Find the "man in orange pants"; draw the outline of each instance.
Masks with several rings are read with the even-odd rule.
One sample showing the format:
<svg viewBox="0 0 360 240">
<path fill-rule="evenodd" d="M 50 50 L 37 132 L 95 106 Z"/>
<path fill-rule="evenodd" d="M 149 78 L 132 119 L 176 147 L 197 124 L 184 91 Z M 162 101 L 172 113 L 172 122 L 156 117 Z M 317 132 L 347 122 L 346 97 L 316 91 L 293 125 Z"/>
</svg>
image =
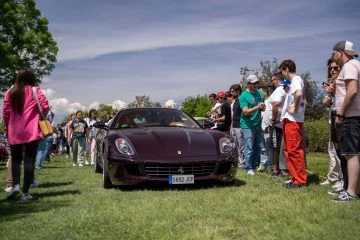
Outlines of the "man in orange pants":
<svg viewBox="0 0 360 240">
<path fill-rule="evenodd" d="M 279 68 L 285 78 L 291 81 L 290 87 L 284 102 L 281 117 L 283 125 L 284 151 L 289 172 L 291 176 L 291 181 L 286 183 L 285 187 L 289 189 L 301 187 L 307 185 L 307 176 L 303 145 L 302 146 L 303 138 L 303 126 L 305 109 L 304 86 L 302 78 L 296 74 L 296 66 L 294 61 L 290 60 L 285 60 L 280 64 Z"/>
</svg>

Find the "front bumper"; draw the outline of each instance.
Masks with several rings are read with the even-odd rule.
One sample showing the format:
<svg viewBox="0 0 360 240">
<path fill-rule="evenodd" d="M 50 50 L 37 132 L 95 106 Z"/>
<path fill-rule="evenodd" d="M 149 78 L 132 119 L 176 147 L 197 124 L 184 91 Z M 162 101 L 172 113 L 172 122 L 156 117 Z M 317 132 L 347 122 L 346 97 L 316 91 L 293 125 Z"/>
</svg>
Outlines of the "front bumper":
<svg viewBox="0 0 360 240">
<path fill-rule="evenodd" d="M 236 175 L 237 167 L 237 158 L 234 156 L 228 156 L 218 160 L 203 160 L 193 161 L 193 159 L 178 161 L 168 161 L 164 160 L 158 161 L 149 160 L 137 161 L 132 161 L 121 159 L 109 159 L 108 164 L 110 179 L 113 185 L 136 185 L 147 182 L 168 183 L 168 175 L 194 175 L 195 184 L 202 181 L 209 181 L 213 180 L 225 183 L 233 181 Z"/>
</svg>

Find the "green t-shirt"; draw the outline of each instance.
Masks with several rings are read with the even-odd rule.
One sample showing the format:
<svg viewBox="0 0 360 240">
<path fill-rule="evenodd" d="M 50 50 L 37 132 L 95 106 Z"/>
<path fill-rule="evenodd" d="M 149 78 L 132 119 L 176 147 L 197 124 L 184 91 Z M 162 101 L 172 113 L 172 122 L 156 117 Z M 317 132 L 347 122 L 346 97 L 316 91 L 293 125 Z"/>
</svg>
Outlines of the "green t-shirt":
<svg viewBox="0 0 360 240">
<path fill-rule="evenodd" d="M 240 102 L 240 107 L 241 109 L 246 107 L 249 109 L 254 107 L 258 105 L 259 103 L 264 102 L 264 95 L 260 90 L 256 90 L 256 91 L 252 93 L 247 90 L 243 91 L 239 98 Z M 242 112 L 241 116 L 240 121 L 240 127 L 244 129 L 257 129 L 261 128 L 261 110 L 257 110 L 248 116 L 245 116 Z"/>
</svg>

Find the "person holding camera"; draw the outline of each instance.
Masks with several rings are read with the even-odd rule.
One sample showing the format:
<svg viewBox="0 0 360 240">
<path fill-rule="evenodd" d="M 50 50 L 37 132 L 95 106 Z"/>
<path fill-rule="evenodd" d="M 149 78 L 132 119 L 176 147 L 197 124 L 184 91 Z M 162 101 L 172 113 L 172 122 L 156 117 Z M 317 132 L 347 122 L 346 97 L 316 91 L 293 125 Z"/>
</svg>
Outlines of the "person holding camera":
<svg viewBox="0 0 360 240">
<path fill-rule="evenodd" d="M 341 167 L 341 155 L 336 151 L 338 148 L 338 143 L 336 134 L 335 123 L 336 112 L 335 103 L 335 81 L 339 74 L 341 69 L 339 65 L 333 60 L 329 59 L 327 64 L 328 68 L 328 81 L 322 83 L 325 94 L 322 100 L 322 104 L 330 109 L 329 119 L 330 129 L 328 146 L 329 160 L 329 168 L 328 172 L 327 177 L 320 185 L 327 185 L 335 182 L 334 186 L 335 190 L 329 192 L 329 194 L 336 194 L 343 189 L 343 185 L 342 178 L 343 180 L 343 175 L 342 171 L 346 170 L 346 160 L 344 162 L 345 166 Z M 345 171 L 344 175 L 346 175 L 346 171 Z"/>
</svg>

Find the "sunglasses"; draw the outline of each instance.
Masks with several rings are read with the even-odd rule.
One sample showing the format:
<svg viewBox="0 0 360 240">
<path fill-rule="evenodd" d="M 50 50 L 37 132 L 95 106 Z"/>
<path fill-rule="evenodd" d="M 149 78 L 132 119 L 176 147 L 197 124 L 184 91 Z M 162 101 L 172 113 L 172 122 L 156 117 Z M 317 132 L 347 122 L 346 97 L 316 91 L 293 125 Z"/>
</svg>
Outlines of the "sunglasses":
<svg viewBox="0 0 360 240">
<path fill-rule="evenodd" d="M 337 65 L 336 67 L 329 67 L 329 71 L 330 70 L 338 71 L 340 69 Z"/>
<path fill-rule="evenodd" d="M 257 82 L 253 83 L 249 83 L 252 85 L 258 85 L 259 83 L 260 82 Z"/>
</svg>

